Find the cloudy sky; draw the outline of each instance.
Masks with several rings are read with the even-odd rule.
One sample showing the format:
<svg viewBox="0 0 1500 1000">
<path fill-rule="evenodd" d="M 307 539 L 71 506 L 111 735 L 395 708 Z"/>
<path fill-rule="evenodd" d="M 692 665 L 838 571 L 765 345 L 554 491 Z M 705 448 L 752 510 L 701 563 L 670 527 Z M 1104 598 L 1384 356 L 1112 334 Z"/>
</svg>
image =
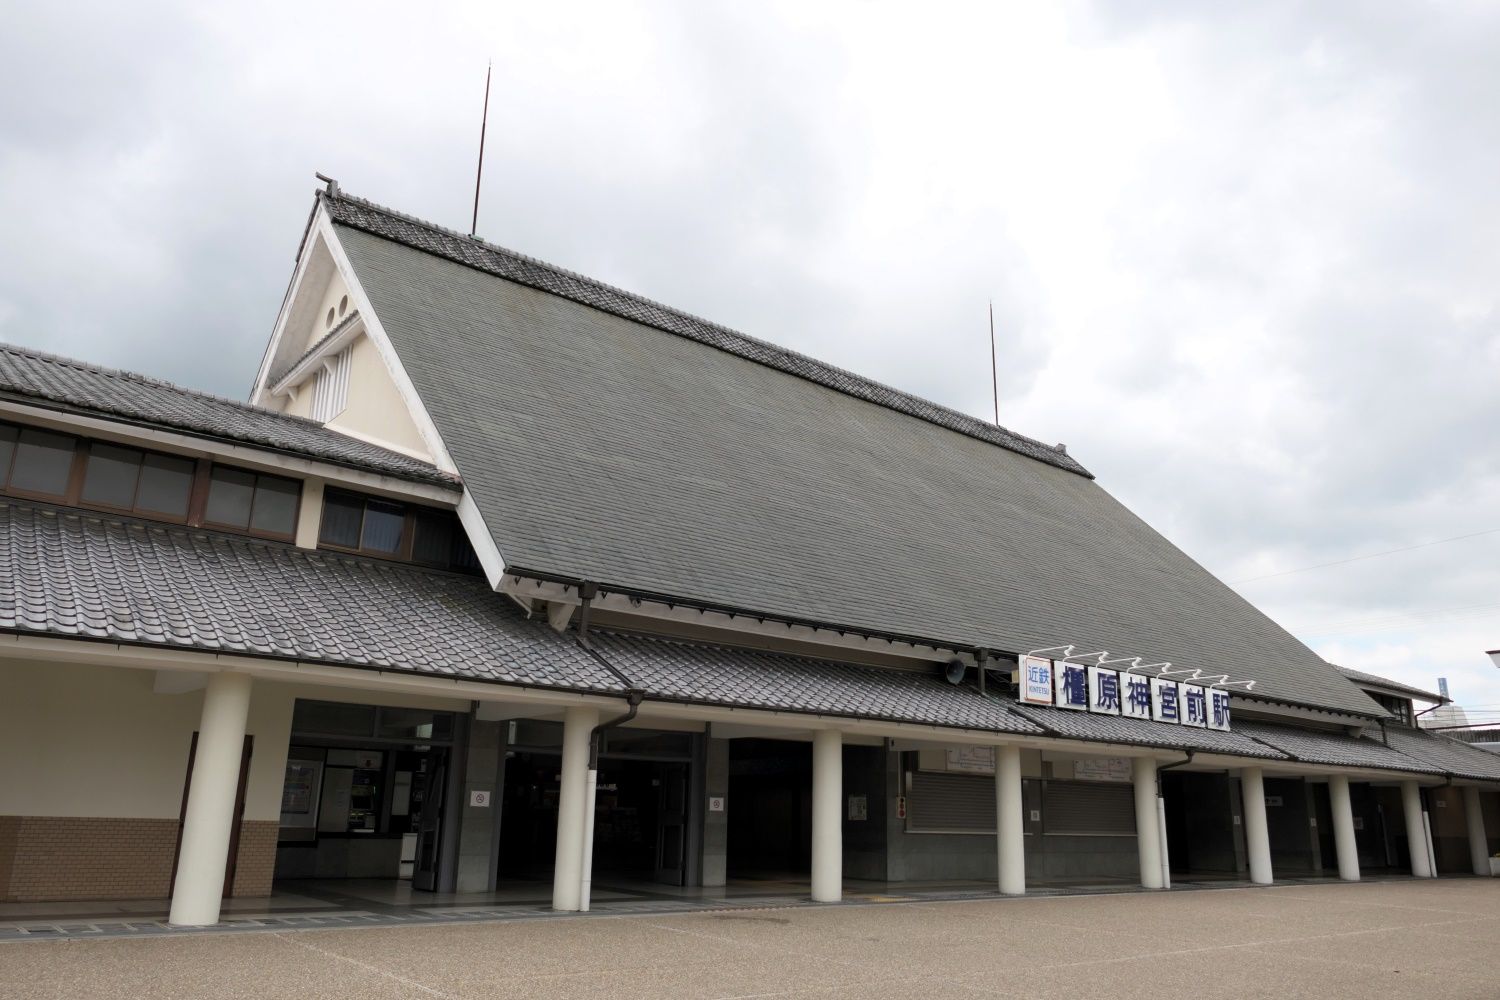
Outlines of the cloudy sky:
<svg viewBox="0 0 1500 1000">
<path fill-rule="evenodd" d="M 1500 8 L 1482 4 L 1029 5 L 787 4 L 39 4 L 0 0 L 0 218 L 0 338 L 244 397 L 285 288 L 319 171 L 336 176 L 348 191 L 460 229 L 468 225 L 485 61 L 495 63 L 480 235 L 984 416 L 991 411 L 985 303 L 995 301 L 1002 423 L 1049 442 L 1063 441 L 1119 498 L 1330 659 L 1432 688 L 1445 675 L 1463 704 L 1500 708 L 1500 676 L 1482 652 L 1500 646 L 1500 184 Z"/>
</svg>

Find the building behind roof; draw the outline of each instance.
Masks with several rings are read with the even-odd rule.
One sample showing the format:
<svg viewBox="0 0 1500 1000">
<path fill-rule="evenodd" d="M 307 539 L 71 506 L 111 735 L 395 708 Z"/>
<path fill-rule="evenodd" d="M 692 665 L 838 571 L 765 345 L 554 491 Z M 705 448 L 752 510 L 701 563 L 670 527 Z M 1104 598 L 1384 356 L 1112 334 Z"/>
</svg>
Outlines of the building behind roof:
<svg viewBox="0 0 1500 1000">
<path fill-rule="evenodd" d="M 1175 880 L 1476 871 L 1500 842 L 1500 759 L 1413 726 L 1418 690 L 1327 663 L 1125 508 L 1069 452 L 607 285 L 343 194 L 333 185 L 317 194 L 291 282 L 246 404 L 18 347 L 0 348 L 0 748 L 0 899 L 170 898 L 173 923 L 214 923 L 223 898 L 380 881 L 418 893 L 532 885 L 559 910 L 586 909 L 592 885 L 693 887 L 728 892 L 773 879 L 828 902 L 853 878 L 886 885 L 967 879 L 1013 894 L 1035 884 L 1164 886 Z"/>
</svg>

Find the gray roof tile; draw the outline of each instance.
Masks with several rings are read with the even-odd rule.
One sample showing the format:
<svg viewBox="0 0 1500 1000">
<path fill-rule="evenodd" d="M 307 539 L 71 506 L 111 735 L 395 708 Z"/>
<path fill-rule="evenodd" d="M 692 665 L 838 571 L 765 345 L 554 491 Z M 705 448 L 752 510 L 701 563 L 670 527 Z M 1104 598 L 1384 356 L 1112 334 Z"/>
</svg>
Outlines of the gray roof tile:
<svg viewBox="0 0 1500 1000">
<path fill-rule="evenodd" d="M 455 487 L 457 480 L 428 463 L 340 434 L 314 421 L 219 397 L 134 373 L 94 365 L 12 345 L 0 344 L 0 393 L 30 401 L 37 401 L 198 436 L 237 442 L 409 480 Z"/>
<path fill-rule="evenodd" d="M 623 684 L 571 638 L 529 620 L 481 579 L 188 529 L 115 520 L 9 502 L 0 504 L 0 630 L 379 668 L 517 685 L 617 693 Z"/>
<path fill-rule="evenodd" d="M 470 267 L 637 322 L 671 332 L 874 403 L 891 408 L 1085 476 L 1090 474 L 1075 460 L 1057 448 L 788 349 L 752 337 L 576 273 L 348 195 L 320 195 L 335 222 L 406 244 Z"/>
<path fill-rule="evenodd" d="M 1013 653 L 1068 643 L 1254 679 L 1257 696 L 1377 717 L 1384 711 L 1328 664 L 1144 523 L 1089 478 L 1019 448 L 1002 446 L 794 372 L 796 365 L 728 346 L 640 303 L 624 308 L 592 283 L 349 199 L 327 201 L 354 271 L 434 421 L 509 568 L 772 616 Z"/>
<path fill-rule="evenodd" d="M 1404 755 L 1418 760 L 1440 771 L 1460 777 L 1479 780 L 1500 781 L 1500 756 L 1444 735 L 1395 725 L 1388 725 L 1384 727 L 1387 742 Z"/>
<path fill-rule="evenodd" d="M 1449 701 L 1440 694 L 1344 666 L 1335 664 L 1336 669 L 1342 674 L 1358 685 L 1366 685 L 1377 686 L 1401 693 L 1418 700 L 1436 703 Z"/>
<path fill-rule="evenodd" d="M 1376 728 L 1373 736 L 1363 735 L 1357 738 L 1338 732 L 1296 728 L 1255 721 L 1240 720 L 1233 724 L 1238 732 L 1275 747 L 1298 761 L 1327 765 L 1361 767 L 1435 774 L 1440 770 L 1381 742 Z"/>
<path fill-rule="evenodd" d="M 1067 739 L 1145 746 L 1173 750 L 1201 752 L 1270 759 L 1285 759 L 1285 755 L 1274 748 L 1266 746 L 1239 732 L 1239 722 L 1229 732 L 1034 705 L 1019 705 L 1014 709 L 1054 735 Z"/>
<path fill-rule="evenodd" d="M 598 634 L 591 640 L 602 656 L 654 698 L 689 702 L 992 731 L 1020 735 L 1039 734 L 1041 730 L 1004 705 L 970 687 L 951 685 L 933 673 L 872 667 L 773 653 L 618 634 Z"/>
</svg>

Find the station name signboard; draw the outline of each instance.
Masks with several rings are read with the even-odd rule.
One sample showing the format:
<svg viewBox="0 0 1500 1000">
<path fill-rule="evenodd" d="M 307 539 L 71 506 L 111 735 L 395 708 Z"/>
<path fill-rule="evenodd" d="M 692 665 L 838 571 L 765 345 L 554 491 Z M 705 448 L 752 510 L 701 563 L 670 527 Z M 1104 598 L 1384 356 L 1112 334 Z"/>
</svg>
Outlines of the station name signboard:
<svg viewBox="0 0 1500 1000">
<path fill-rule="evenodd" d="M 1057 708 L 1225 731 L 1230 730 L 1230 695 L 1228 691 L 1154 676 L 1117 671 L 1112 668 L 1060 661 L 1029 655 L 1021 658 L 1020 696 L 1023 703 L 1053 705 Z"/>
</svg>

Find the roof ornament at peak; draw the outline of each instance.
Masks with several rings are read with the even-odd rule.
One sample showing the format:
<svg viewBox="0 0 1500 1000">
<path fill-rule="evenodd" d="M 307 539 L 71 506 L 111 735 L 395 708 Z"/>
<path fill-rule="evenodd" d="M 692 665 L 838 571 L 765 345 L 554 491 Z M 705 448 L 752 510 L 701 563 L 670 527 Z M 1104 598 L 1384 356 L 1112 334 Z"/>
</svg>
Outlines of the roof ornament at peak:
<svg viewBox="0 0 1500 1000">
<path fill-rule="evenodd" d="M 315 177 L 326 184 L 326 193 L 331 197 L 335 198 L 340 197 L 340 188 L 337 180 L 320 172 L 315 172 Z"/>
</svg>

